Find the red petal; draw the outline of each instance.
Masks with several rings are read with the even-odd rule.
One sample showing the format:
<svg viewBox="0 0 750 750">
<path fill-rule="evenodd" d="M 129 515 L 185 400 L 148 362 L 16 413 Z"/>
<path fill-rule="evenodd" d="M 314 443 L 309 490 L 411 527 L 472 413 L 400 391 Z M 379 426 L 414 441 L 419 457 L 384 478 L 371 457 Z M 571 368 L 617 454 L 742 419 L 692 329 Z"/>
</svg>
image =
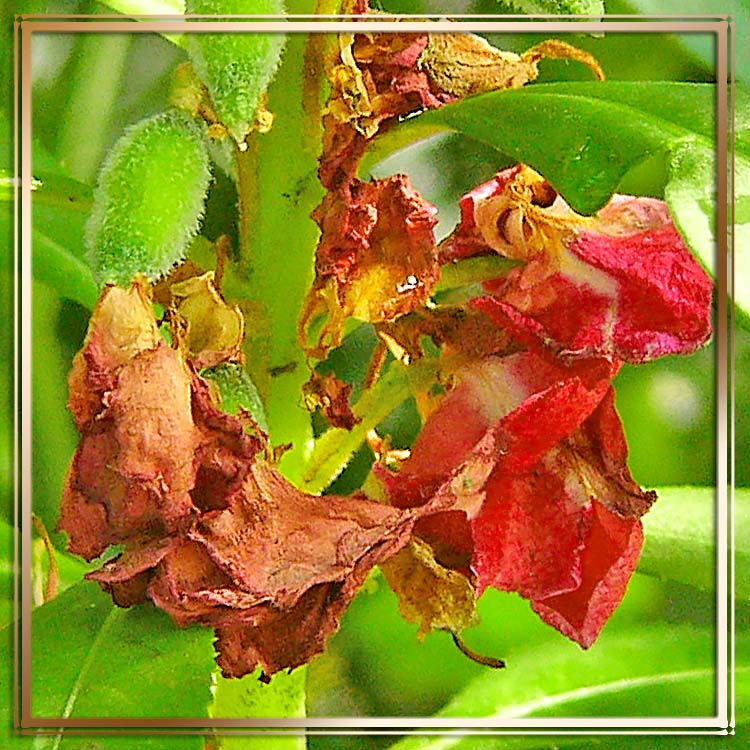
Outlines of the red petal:
<svg viewBox="0 0 750 750">
<path fill-rule="evenodd" d="M 622 518 L 610 512 L 598 502 L 594 501 L 593 523 L 585 545 L 581 563 L 583 576 L 580 587 L 574 591 L 532 602 L 533 608 L 542 619 L 585 648 L 592 645 L 602 628 L 621 601 L 638 560 L 643 540 L 642 525 L 638 519 Z"/>
<path fill-rule="evenodd" d="M 528 167 L 519 166 L 506 170 L 469 193 L 461 200 L 461 222 L 453 234 L 439 246 L 441 262 L 480 253 L 494 252 L 527 262 L 503 278 L 485 285 L 495 296 L 511 331 L 536 338 L 567 356 L 609 356 L 637 363 L 668 354 L 692 352 L 707 341 L 711 332 L 711 304 L 712 284 L 681 239 L 662 200 L 616 195 L 594 218 L 581 217 L 570 209 L 559 196 L 550 205 L 547 184 Z"/>
<path fill-rule="evenodd" d="M 618 282 L 617 311 L 611 334 L 612 348 L 615 354 L 628 361 L 639 362 L 670 354 L 691 352 L 704 344 L 711 335 L 711 310 L 712 282 L 687 249 L 671 221 L 664 226 L 639 233 L 617 237 L 586 231 L 579 232 L 570 245 L 571 251 L 589 265 L 601 269 Z"/>
<path fill-rule="evenodd" d="M 502 590 L 517 592 L 526 598 L 542 598 L 577 589 L 581 581 L 581 565 L 580 556 L 591 521 L 590 506 L 583 506 L 565 488 L 565 472 L 560 465 L 565 459 L 556 452 L 529 471 L 514 475 L 497 472 L 486 485 L 486 499 L 481 511 L 471 524 L 475 544 L 472 568 L 476 574 L 478 594 L 490 585 Z"/>
</svg>

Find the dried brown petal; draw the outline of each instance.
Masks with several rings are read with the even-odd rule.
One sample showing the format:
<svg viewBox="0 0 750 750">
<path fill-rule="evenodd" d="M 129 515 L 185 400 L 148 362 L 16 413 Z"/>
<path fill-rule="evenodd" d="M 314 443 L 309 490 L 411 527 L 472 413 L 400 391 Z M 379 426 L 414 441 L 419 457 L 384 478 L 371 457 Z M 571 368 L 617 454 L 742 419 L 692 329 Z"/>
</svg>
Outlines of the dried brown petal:
<svg viewBox="0 0 750 750">
<path fill-rule="evenodd" d="M 471 34 L 429 34 L 429 41 L 419 60 L 420 67 L 426 70 L 436 88 L 456 98 L 461 98 L 490 91 L 511 88 L 519 88 L 536 79 L 538 75 L 537 62 L 544 57 L 552 57 L 578 60 L 588 65 L 601 80 L 604 76 L 596 60 L 590 54 L 557 40 L 548 40 L 530 49 L 521 55 L 497 49 L 481 37 Z"/>
<path fill-rule="evenodd" d="M 314 371 L 311 377 L 304 387 L 304 395 L 306 407 L 311 412 L 320 409 L 331 426 L 350 430 L 362 419 L 353 413 L 349 401 L 353 385 L 344 382 L 331 373 L 322 375 Z"/>
<path fill-rule="evenodd" d="M 196 369 L 215 366 L 224 362 L 239 361 L 241 357 L 241 347 L 244 337 L 244 319 L 239 307 L 227 304 L 214 285 L 214 274 L 210 271 L 199 276 L 195 276 L 174 284 L 170 288 L 177 312 L 186 324 L 184 339 L 188 357 Z"/>
<path fill-rule="evenodd" d="M 433 229 L 436 223 L 436 209 L 417 193 L 406 176 L 399 175 L 366 183 L 354 180 L 348 191 L 329 192 L 313 215 L 322 230 L 316 258 L 316 280 L 308 295 L 301 325 L 303 333 L 317 314 L 327 314 L 329 318 L 313 350 L 318 354 L 340 343 L 345 318 L 350 316 L 370 322 L 380 322 L 392 320 L 424 304 L 440 275 Z"/>
<path fill-rule="evenodd" d="M 68 404 L 79 431 L 94 420 L 102 407 L 102 396 L 113 388 L 117 369 L 142 351 L 155 347 L 160 339 L 152 311 L 148 283 L 144 281 L 135 283 L 127 289 L 114 286 L 105 287 L 93 311 L 83 349 L 75 357 L 69 379 L 70 394 Z"/>
<path fill-rule="evenodd" d="M 473 584 L 465 575 L 438 563 L 430 546 L 415 536 L 407 546 L 380 566 L 391 588 L 398 595 L 401 614 L 408 622 L 419 622 L 418 636 L 422 638 L 433 629 L 442 629 L 457 633 L 478 623 L 476 608 L 476 593 Z"/>
</svg>

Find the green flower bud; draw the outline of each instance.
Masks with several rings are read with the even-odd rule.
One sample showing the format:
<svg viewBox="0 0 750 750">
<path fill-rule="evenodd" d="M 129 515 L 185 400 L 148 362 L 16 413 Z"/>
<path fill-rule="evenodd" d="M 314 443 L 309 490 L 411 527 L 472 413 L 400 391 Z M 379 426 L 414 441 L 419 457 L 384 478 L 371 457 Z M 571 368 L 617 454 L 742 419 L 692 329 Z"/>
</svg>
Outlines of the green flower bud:
<svg viewBox="0 0 750 750">
<path fill-rule="evenodd" d="M 284 35 L 277 33 L 253 33 L 249 24 L 249 33 L 195 33 L 187 35 L 187 48 L 196 72 L 209 90 L 216 115 L 238 144 L 242 143 L 254 126 L 262 97 L 276 70 L 284 44 Z M 276 15 L 285 13 L 283 0 L 254 0 L 250 3 L 245 0 L 188 0 L 185 13 L 212 15 Z"/>
<path fill-rule="evenodd" d="M 86 228 L 86 243 L 95 276 L 100 283 L 113 282 L 125 286 L 139 272 L 153 280 L 166 273 L 177 262 L 184 258 L 186 249 L 198 229 L 211 176 L 205 139 L 200 126 L 180 111 L 171 110 L 143 120 L 128 129 L 110 151 L 100 173 L 91 213 Z"/>
<path fill-rule="evenodd" d="M 268 428 L 265 412 L 260 396 L 254 384 L 244 369 L 238 365 L 232 364 L 223 364 L 212 368 L 206 368 L 200 371 L 201 376 L 215 385 L 221 402 L 220 406 L 223 411 L 230 414 L 237 414 L 240 407 L 248 411 L 261 429 L 267 432 Z"/>
</svg>

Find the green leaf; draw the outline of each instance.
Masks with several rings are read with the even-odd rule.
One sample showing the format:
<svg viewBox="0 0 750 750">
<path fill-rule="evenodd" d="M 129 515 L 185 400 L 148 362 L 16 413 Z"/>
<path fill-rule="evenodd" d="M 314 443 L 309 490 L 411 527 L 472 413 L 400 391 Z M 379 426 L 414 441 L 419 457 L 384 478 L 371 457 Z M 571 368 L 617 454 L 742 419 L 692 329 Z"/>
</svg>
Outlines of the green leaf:
<svg viewBox="0 0 750 750">
<path fill-rule="evenodd" d="M 486 671 L 454 697 L 436 716 L 441 717 L 486 717 L 495 720 L 528 717 L 594 716 L 711 716 L 715 710 L 715 650 L 713 632 L 689 627 L 663 624 L 655 626 L 641 626 L 612 634 L 604 633 L 589 651 L 583 652 L 576 647 L 562 648 L 557 644 L 550 644 L 508 655 L 506 671 Z M 436 738 L 409 737 L 392 746 L 393 750 L 465 750 L 477 746 L 475 738 L 452 735 Z M 550 740 L 541 737 L 507 738 L 508 747 L 548 747 Z"/>
<path fill-rule="evenodd" d="M 198 125 L 183 113 L 171 110 L 140 121 L 125 131 L 108 155 L 100 174 L 91 214 L 86 229 L 86 241 L 97 281 L 127 284 L 138 272 L 155 279 L 167 272 L 172 265 L 183 258 L 187 247 L 198 228 L 210 179 L 208 152 L 202 131 Z"/>
<path fill-rule="evenodd" d="M 104 5 L 123 15 L 136 16 L 160 16 L 181 15 L 185 13 L 185 4 L 183 0 L 102 0 Z M 187 39 L 187 34 L 168 34 L 162 33 L 161 36 L 180 47 L 185 47 Z"/>
<path fill-rule="evenodd" d="M 716 492 L 714 488 L 702 487 L 673 487 L 657 489 L 659 499 L 643 518 L 645 541 L 638 568 L 639 572 L 690 585 L 710 592 L 716 589 Z M 750 563 L 750 490 L 735 491 L 734 513 L 735 533 L 735 561 L 738 570 L 745 570 Z M 744 601 L 750 600 L 750 583 L 745 576 L 739 575 L 735 581 L 735 596 Z"/>
<path fill-rule="evenodd" d="M 166 615 L 148 604 L 125 610 L 117 608 L 95 583 L 81 582 L 36 610 L 32 618 L 32 676 L 31 687 L 32 715 L 38 718 L 65 717 L 208 717 L 211 674 L 214 668 L 211 630 L 203 628 L 177 628 Z M 85 740 L 85 747 L 104 747 L 111 750 L 204 750 L 202 737 L 133 736 L 117 733 Z M 80 750 L 83 746 L 81 736 L 55 733 L 30 737 L 12 737 L 11 704 L 7 702 L 0 705 L 0 740 L 6 748 L 24 750 Z M 11 693 L 12 665 L 9 659 L 0 674 L 0 690 L 5 696 Z M 7 628 L 1 632 L 9 639 L 12 629 Z"/>
<path fill-rule="evenodd" d="M 34 256 L 33 270 L 34 278 L 50 286 L 62 297 L 71 299 L 92 310 L 98 296 L 98 289 L 90 267 L 78 257 L 41 230 L 32 229 L 32 244 Z"/>
<path fill-rule="evenodd" d="M 252 33 L 250 25 L 247 33 L 188 34 L 186 46 L 197 74 L 208 88 L 216 113 L 237 143 L 242 143 L 253 128 L 262 98 L 276 71 L 284 45 L 284 36 L 277 33 Z M 256 0 L 251 4 L 236 0 L 186 0 L 187 14 L 214 15 L 276 15 L 285 13 L 283 0 Z"/>
<path fill-rule="evenodd" d="M 185 13 L 185 3 L 180 0 L 103 0 L 103 4 L 122 14 L 133 15 L 153 15 L 157 16 L 181 14 Z"/>
<path fill-rule="evenodd" d="M 225 364 L 212 368 L 208 368 L 201 371 L 201 376 L 215 384 L 218 390 L 221 401 L 221 410 L 231 414 L 237 414 L 240 407 L 247 410 L 261 429 L 268 431 L 267 422 L 263 405 L 257 390 L 249 376 L 240 366 L 232 364 Z"/>
<path fill-rule="evenodd" d="M 81 582 L 34 612 L 32 624 L 32 668 L 31 695 L 32 715 L 38 717 L 208 717 L 211 677 L 214 667 L 211 629 L 197 627 L 177 628 L 167 615 L 148 604 L 124 610 L 113 606 L 109 597 L 94 583 Z M 134 747 L 151 748 L 167 747 L 203 749 L 203 739 L 180 737 L 168 746 L 163 736 L 137 741 L 124 736 L 107 740 L 106 748 Z M 65 750 L 80 747 L 80 737 L 63 735 L 61 741 L 58 735 L 38 736 L 35 742 L 35 750 L 50 748 Z"/>
<path fill-rule="evenodd" d="M 273 676 L 269 685 L 259 682 L 259 673 L 251 674 L 241 679 L 226 679 L 217 675 L 213 702 L 210 708 L 210 716 L 217 718 L 302 718 L 306 717 L 305 702 L 306 666 L 289 673 L 279 673 Z M 216 739 L 218 750 L 304 750 L 306 744 L 304 736 L 291 734 L 285 735 L 262 735 L 258 736 L 221 734 Z"/>
</svg>

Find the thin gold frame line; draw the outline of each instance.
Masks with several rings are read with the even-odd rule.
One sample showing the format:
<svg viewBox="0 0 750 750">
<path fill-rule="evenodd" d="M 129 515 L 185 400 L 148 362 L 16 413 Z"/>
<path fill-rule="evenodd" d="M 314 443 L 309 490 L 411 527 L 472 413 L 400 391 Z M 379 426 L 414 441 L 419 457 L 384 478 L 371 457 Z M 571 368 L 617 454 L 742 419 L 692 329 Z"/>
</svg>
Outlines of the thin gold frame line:
<svg viewBox="0 0 750 750">
<path fill-rule="evenodd" d="M 99 31 L 112 30 L 120 30 L 128 32 L 143 33 L 153 32 L 155 26 L 162 26 L 166 24 L 151 23 L 140 25 L 135 25 L 129 22 L 120 22 L 112 25 L 108 24 L 95 23 L 85 24 L 78 23 L 74 24 L 68 24 L 64 22 L 50 25 L 39 23 L 33 25 L 37 28 L 31 29 L 23 29 L 22 34 L 22 55 L 23 65 L 29 64 L 28 70 L 30 71 L 30 59 L 31 33 L 40 33 L 44 31 L 52 31 L 59 33 L 66 31 L 81 33 L 89 33 L 95 30 Z M 581 24 L 574 23 L 556 24 L 551 22 L 540 24 L 529 22 L 522 24 L 523 28 L 519 29 L 517 24 L 512 24 L 509 28 L 508 24 L 497 22 L 492 22 L 484 24 L 476 24 L 484 29 L 484 27 L 490 26 L 489 30 L 509 30 L 527 32 L 534 31 L 536 26 L 545 31 L 560 30 L 568 32 L 572 31 L 571 27 L 578 28 Z M 23 142 L 22 149 L 22 200 L 22 213 L 30 218 L 30 200 L 31 160 L 30 147 L 28 143 L 28 138 Z M 664 33 L 674 33 L 674 29 L 672 25 L 668 30 L 664 29 L 665 24 L 657 24 L 657 25 L 635 22 L 631 22 L 627 24 L 629 30 L 640 32 L 647 31 L 652 31 Z M 26 96 L 26 90 L 23 91 L 22 100 L 22 119 L 24 124 L 23 131 L 30 134 L 31 119 L 30 86 L 28 88 L 28 102 Z M 30 326 L 31 300 L 30 289 L 28 293 L 22 298 L 23 304 L 22 308 L 23 312 L 28 314 L 22 315 L 22 324 L 25 334 Z M 727 23 L 714 23 L 698 30 L 692 22 L 689 26 L 691 31 L 709 31 L 714 33 L 718 36 L 718 31 L 722 29 L 726 30 Z M 26 236 L 22 235 L 22 249 L 29 251 L 26 255 L 28 256 L 28 279 L 30 284 L 30 267 L 31 261 L 30 254 L 30 235 L 27 231 Z M 31 457 L 30 446 L 26 446 L 25 441 L 30 439 L 25 435 L 22 441 L 22 450 L 28 461 L 24 463 L 24 470 L 30 469 L 30 461 Z M 25 563 L 29 562 L 29 544 L 22 544 L 22 574 L 26 572 L 29 568 Z M 717 275 L 719 290 L 720 306 L 722 296 L 726 304 L 726 276 L 722 279 L 721 275 Z M 408 23 L 403 22 L 396 24 L 389 24 L 390 28 L 387 30 L 403 32 L 408 31 Z M 22 603 L 22 615 L 25 615 L 24 621 L 28 622 L 30 612 L 25 611 L 27 607 L 31 609 L 28 595 Z M 183 31 L 199 31 L 198 29 L 193 28 L 196 24 L 191 23 L 189 30 L 185 28 L 184 24 L 176 28 L 173 23 L 169 30 L 173 30 L 177 32 Z M 22 364 L 29 364 L 28 368 L 24 368 L 24 372 L 30 373 L 30 358 L 27 363 L 27 359 L 30 355 L 29 351 L 22 349 Z M 318 22 L 309 30 L 321 33 L 329 32 L 328 28 L 321 28 L 322 22 Z M 290 29 L 288 22 L 273 29 L 268 29 L 274 31 L 296 31 L 300 29 Z M 590 31 L 601 22 L 590 22 L 582 25 L 584 30 Z M 584 723 L 563 724 L 557 723 L 555 727 L 570 726 L 591 726 L 590 720 L 588 724 Z M 217 23 L 207 23 L 205 31 L 216 32 L 217 27 Z M 614 31 L 619 24 L 606 23 L 604 25 L 608 31 Z M 265 29 L 265 25 L 258 23 L 253 24 L 254 31 L 260 31 Z M 419 31 L 427 31 L 427 25 L 423 23 L 415 25 Z M 27 697 L 24 693 L 22 682 L 22 707 L 26 707 L 27 703 L 24 699 Z M 30 536 L 29 524 L 27 522 L 24 526 L 24 541 L 27 532 Z M 484 723 L 481 718 L 476 720 L 471 719 L 473 727 L 478 721 L 480 727 Z M 726 265 L 726 258 L 720 254 L 718 260 Z M 26 424 L 26 419 L 31 418 L 27 410 L 22 424 Z M 242 30 L 247 31 L 247 24 L 240 24 L 241 28 L 236 30 Z M 368 30 L 375 30 L 373 23 L 368 23 Z M 60 726 L 61 719 L 54 719 L 55 726 Z M 24 716 L 31 718 L 30 709 Z M 29 639 L 22 641 L 22 650 L 26 643 Z M 439 24 L 434 25 L 430 24 L 429 28 L 436 28 Z M 26 270 L 26 261 L 24 257 L 23 269 Z M 720 327 L 717 339 L 721 336 L 722 330 Z M 211 726 L 205 723 L 201 720 L 201 726 Z M 111 26 L 109 29 L 100 28 L 105 25 Z M 656 723 L 652 721 L 648 726 L 656 726 Z M 717 434 L 717 444 L 722 436 Z M 30 692 L 28 698 L 28 707 L 30 708 Z M 440 718 L 441 726 L 447 725 Z M 380 717 L 381 720 L 388 721 L 387 717 Z M 350 31 L 351 23 L 345 25 Z M 726 427 L 726 418 L 723 422 L 724 429 Z M 718 715 L 710 719 L 722 718 Z M 721 410 L 717 409 L 717 414 L 721 414 Z M 726 485 L 724 485 L 724 494 L 726 494 Z M 601 725 L 598 720 L 594 725 Z M 223 32 L 225 24 L 221 23 Z M 726 198 L 726 188 L 724 188 L 724 195 Z M 719 364 L 725 363 L 725 360 L 721 360 Z M 450 29 L 455 30 L 455 26 L 451 26 Z M 721 192 L 721 184 L 719 184 L 719 192 Z M 23 471 L 21 476 L 27 476 Z M 717 523 L 717 530 L 721 525 Z M 538 720 L 534 720 L 538 727 Z M 682 25 L 679 25 L 679 29 L 682 30 Z M 720 426 L 717 423 L 717 432 Z M 719 168 L 717 159 L 717 172 Z M 726 241 L 724 238 L 724 246 L 726 246 Z M 525 724 L 517 724 L 520 726 L 525 726 Z M 726 135 L 726 130 L 721 131 Z M 609 723 L 603 726 L 607 726 L 612 725 Z M 726 121 L 726 109 L 724 118 Z M 28 129 L 24 126 L 28 123 Z M 24 391 L 24 395 L 30 395 Z M 30 400 L 24 402 L 30 404 Z M 29 667 L 30 665 L 30 653 L 29 655 Z M 29 168 L 23 169 L 24 165 Z M 295 27 L 300 25 L 295 23 Z M 443 25 L 448 27 L 448 23 Z M 718 232 L 717 236 L 722 236 Z M 719 340 L 716 345 L 720 345 Z M 72 26 L 76 28 L 67 28 Z M 721 202 L 721 196 L 718 201 Z M 357 719 L 358 723 L 362 721 Z M 516 720 L 517 723 L 522 720 Z M 475 28 L 473 24 L 471 28 Z M 717 381 L 721 378 L 717 377 Z M 27 482 L 24 486 L 28 486 Z M 414 726 L 413 722 L 410 726 Z M 721 393 L 718 400 L 721 398 Z M 110 28 L 113 26 L 117 28 Z"/>
</svg>

